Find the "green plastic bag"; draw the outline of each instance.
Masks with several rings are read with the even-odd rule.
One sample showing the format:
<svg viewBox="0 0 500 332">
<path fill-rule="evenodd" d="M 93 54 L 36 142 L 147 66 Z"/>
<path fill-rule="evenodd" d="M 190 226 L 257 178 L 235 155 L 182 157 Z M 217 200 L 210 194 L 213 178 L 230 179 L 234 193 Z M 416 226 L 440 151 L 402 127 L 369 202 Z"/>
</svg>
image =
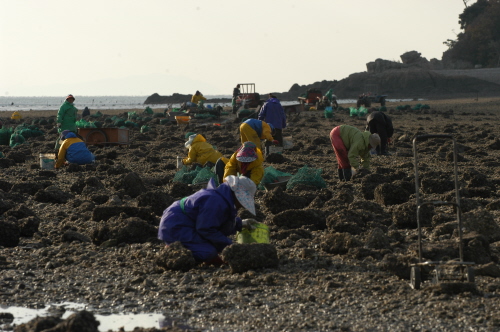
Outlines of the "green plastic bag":
<svg viewBox="0 0 500 332">
<path fill-rule="evenodd" d="M 299 169 L 297 173 L 291 177 L 287 184 L 287 189 L 291 189 L 300 184 L 309 186 L 313 186 L 319 188 L 326 188 L 326 183 L 322 177 L 321 178 L 322 169 L 317 169 L 309 167 L 307 165 Z"/>
<path fill-rule="evenodd" d="M 263 190 L 265 190 L 264 184 L 266 184 L 278 182 L 280 176 L 281 177 L 292 176 L 292 174 L 287 173 L 276 170 L 273 166 L 269 166 L 264 169 L 264 175 L 258 187 L 258 189 Z"/>
<path fill-rule="evenodd" d="M 217 175 L 213 172 L 212 172 L 210 168 L 206 167 L 205 167 L 198 172 L 196 176 L 192 181 L 192 184 L 208 183 L 211 178 L 214 179 L 215 182 L 218 186 L 218 179 Z"/>
<path fill-rule="evenodd" d="M 9 145 L 10 143 L 10 138 L 13 132 L 13 129 L 11 128 L 5 127 L 0 129 L 0 145 Z"/>
<path fill-rule="evenodd" d="M 329 106 L 325 108 L 324 113 L 325 118 L 333 118 L 333 110 L 331 106 Z"/>
<path fill-rule="evenodd" d="M 99 111 L 98 111 L 94 114 L 90 115 L 91 117 L 96 118 L 102 117 L 104 115 Z"/>
<path fill-rule="evenodd" d="M 358 116 L 358 109 L 354 107 L 349 107 L 350 115 L 351 117 L 356 116 Z"/>
<path fill-rule="evenodd" d="M 140 132 L 142 133 L 149 132 L 151 128 L 149 126 L 145 125 L 144 125 L 140 128 Z"/>
<path fill-rule="evenodd" d="M 10 144 L 9 144 L 11 148 L 12 148 L 18 145 L 25 143 L 25 139 L 21 134 L 17 133 L 13 133 L 10 138 Z"/>
<path fill-rule="evenodd" d="M 149 106 L 148 106 L 144 109 L 143 114 L 148 114 L 152 115 L 154 112 Z"/>
<path fill-rule="evenodd" d="M 358 116 L 364 116 L 368 113 L 368 109 L 362 106 L 360 106 L 358 110 Z"/>
</svg>

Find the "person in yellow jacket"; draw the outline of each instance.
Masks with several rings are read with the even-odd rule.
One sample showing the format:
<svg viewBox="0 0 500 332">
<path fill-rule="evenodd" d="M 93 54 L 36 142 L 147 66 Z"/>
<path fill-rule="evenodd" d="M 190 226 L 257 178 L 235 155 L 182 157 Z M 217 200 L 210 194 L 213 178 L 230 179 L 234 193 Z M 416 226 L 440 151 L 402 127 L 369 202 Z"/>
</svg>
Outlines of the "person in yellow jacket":
<svg viewBox="0 0 500 332">
<path fill-rule="evenodd" d="M 265 139 L 271 141 L 275 144 L 279 143 L 274 139 L 272 135 L 274 128 L 273 124 L 269 124 L 264 121 L 255 119 L 249 119 L 240 124 L 240 137 L 242 144 L 249 141 L 254 143 L 257 147 L 261 147 L 261 139 Z"/>
<path fill-rule="evenodd" d="M 257 185 L 259 185 L 264 175 L 263 158 L 261 150 L 252 142 L 245 142 L 231 157 L 224 167 L 223 175 L 221 178 L 221 160 L 217 161 L 215 168 L 215 172 L 218 176 L 219 180 L 226 179 L 227 176 L 239 174 L 249 178 Z"/>
<path fill-rule="evenodd" d="M 227 161 L 227 158 L 222 157 L 222 153 L 214 149 L 212 145 L 208 143 L 204 137 L 200 134 L 192 134 L 184 145 L 189 149 L 188 156 L 182 160 L 183 164 L 186 165 L 199 164 L 203 166 L 208 162 L 215 164 L 219 158 L 223 158 Z"/>
<path fill-rule="evenodd" d="M 14 120 L 20 120 L 22 119 L 22 115 L 17 111 L 16 111 L 11 115 L 11 119 Z"/>
<path fill-rule="evenodd" d="M 87 148 L 85 143 L 81 139 L 77 137 L 75 133 L 69 130 L 65 130 L 60 134 L 60 139 L 62 143 L 59 150 L 55 167 L 57 169 L 64 165 L 65 162 L 70 163 L 81 165 L 90 164 L 95 161 L 95 157 Z"/>
<path fill-rule="evenodd" d="M 192 104 L 197 105 L 198 105 L 199 101 L 202 100 L 204 101 L 208 99 L 204 97 L 200 91 L 196 91 L 196 93 L 192 96 L 191 101 Z"/>
</svg>

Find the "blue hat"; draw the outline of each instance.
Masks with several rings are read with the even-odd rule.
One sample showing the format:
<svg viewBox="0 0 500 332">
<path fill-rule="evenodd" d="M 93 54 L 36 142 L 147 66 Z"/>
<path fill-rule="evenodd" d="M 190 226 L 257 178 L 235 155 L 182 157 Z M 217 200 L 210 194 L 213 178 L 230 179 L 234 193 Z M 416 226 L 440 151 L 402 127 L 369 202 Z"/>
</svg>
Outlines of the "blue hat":
<svg viewBox="0 0 500 332">
<path fill-rule="evenodd" d="M 68 130 L 65 130 L 61 132 L 60 139 L 62 140 L 66 138 L 66 135 L 70 133 L 72 131 Z"/>
<path fill-rule="evenodd" d="M 267 124 L 270 126 L 271 130 L 274 130 L 275 129 L 274 125 L 273 125 L 270 123 Z"/>
</svg>

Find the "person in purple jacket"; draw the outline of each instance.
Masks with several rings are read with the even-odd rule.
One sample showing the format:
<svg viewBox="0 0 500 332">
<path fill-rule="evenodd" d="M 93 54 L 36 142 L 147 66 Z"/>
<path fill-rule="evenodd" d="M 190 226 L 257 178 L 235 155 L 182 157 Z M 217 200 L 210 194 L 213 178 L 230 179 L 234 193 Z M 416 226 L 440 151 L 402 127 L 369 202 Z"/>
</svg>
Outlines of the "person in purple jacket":
<svg viewBox="0 0 500 332">
<path fill-rule="evenodd" d="M 175 202 L 165 210 L 161 219 L 157 237 L 168 245 L 179 240 L 185 248 L 190 250 L 197 261 L 218 265 L 223 264 L 222 260 L 218 254 L 227 246 L 233 243 L 228 236 L 242 230 L 242 227 L 252 229 L 254 223 L 253 219 L 246 219 L 242 221 L 237 215 L 237 210 L 243 207 L 255 216 L 255 208 L 254 197 L 256 190 L 256 185 L 251 179 L 241 176 L 228 176 L 218 188 L 212 178 L 205 189 L 202 189 L 192 195 Z"/>
<path fill-rule="evenodd" d="M 269 93 L 269 98 L 263 106 L 260 111 L 258 116 L 258 120 L 265 120 L 268 124 L 272 124 L 275 129 L 275 132 L 273 136 L 279 143 L 278 146 L 283 146 L 283 139 L 282 130 L 286 128 L 286 115 L 282 106 L 279 100 L 271 93 Z M 272 145 L 272 142 L 266 142 L 266 155 L 268 154 L 267 152 L 268 146 Z"/>
</svg>

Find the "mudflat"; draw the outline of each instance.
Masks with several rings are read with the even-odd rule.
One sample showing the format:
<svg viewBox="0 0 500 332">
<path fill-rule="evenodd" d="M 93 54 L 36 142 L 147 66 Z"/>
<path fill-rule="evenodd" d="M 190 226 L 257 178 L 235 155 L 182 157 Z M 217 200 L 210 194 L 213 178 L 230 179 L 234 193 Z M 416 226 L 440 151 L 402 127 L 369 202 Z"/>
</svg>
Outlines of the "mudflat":
<svg viewBox="0 0 500 332">
<path fill-rule="evenodd" d="M 257 220 L 269 225 L 271 242 L 278 254 L 279 266 L 233 273 L 230 266 L 215 267 L 201 264 L 186 269 L 166 269 L 157 263 L 165 245 L 155 238 L 162 211 L 172 202 L 192 193 L 199 188 L 171 181 L 176 173 L 176 157 L 186 155 L 184 133 L 195 132 L 203 135 L 228 158 L 240 145 L 238 131 L 240 121 L 230 114 L 215 120 L 193 120 L 187 128 L 163 121 L 161 116 L 142 117 L 137 127 L 130 128 L 130 145 L 88 146 L 98 159 L 94 165 L 65 167 L 59 170 L 44 170 L 39 167 L 39 153 L 51 152 L 58 134 L 52 122 L 57 112 L 21 112 L 24 122 L 36 124 L 45 134 L 16 147 L 0 146 L 6 158 L 0 159 L 0 232 L 3 243 L 0 249 L 0 300 L 2 304 L 35 307 L 68 301 L 88 304 L 88 310 L 94 313 L 150 312 L 163 313 L 178 324 L 168 330 L 196 330 L 239 331 L 498 331 L 500 306 L 500 98 L 396 102 L 388 103 L 386 112 L 392 119 L 395 130 L 389 156 L 372 156 L 370 170 L 363 169 L 348 183 L 337 179 L 337 164 L 328 134 L 336 125 L 349 124 L 363 130 L 367 123 L 365 117 L 351 117 L 347 109 L 334 112 L 333 118 L 326 119 L 322 111 L 308 111 L 289 115 L 284 135 L 292 139 L 294 146 L 264 163 L 280 171 L 295 174 L 304 166 L 321 170 L 325 188 L 300 185 L 290 189 L 259 190 L 256 195 Z M 463 231 L 464 259 L 475 263 L 475 282 L 432 282 L 433 271 L 424 269 L 421 290 L 410 288 L 410 266 L 418 261 L 414 162 L 412 144 L 414 135 L 447 134 L 456 138 Z M 420 190 L 422 199 L 452 201 L 455 197 L 451 140 L 439 138 L 418 142 Z M 446 261 L 458 258 L 457 214 L 451 206 L 436 206 L 422 211 L 422 232 L 425 260 Z M 125 120 L 130 110 L 103 111 L 102 126 L 113 126 L 106 118 L 117 116 Z M 417 103 L 428 104 L 429 109 L 412 110 Z M 5 127 L 18 125 L 1 115 Z M 460 277 L 460 270 L 443 272 Z M 147 125 L 151 130 L 140 133 L 141 125 Z M 241 217 L 249 217 L 248 211 L 240 211 Z M 409 109 L 397 109 L 402 105 L 410 105 Z"/>
</svg>

